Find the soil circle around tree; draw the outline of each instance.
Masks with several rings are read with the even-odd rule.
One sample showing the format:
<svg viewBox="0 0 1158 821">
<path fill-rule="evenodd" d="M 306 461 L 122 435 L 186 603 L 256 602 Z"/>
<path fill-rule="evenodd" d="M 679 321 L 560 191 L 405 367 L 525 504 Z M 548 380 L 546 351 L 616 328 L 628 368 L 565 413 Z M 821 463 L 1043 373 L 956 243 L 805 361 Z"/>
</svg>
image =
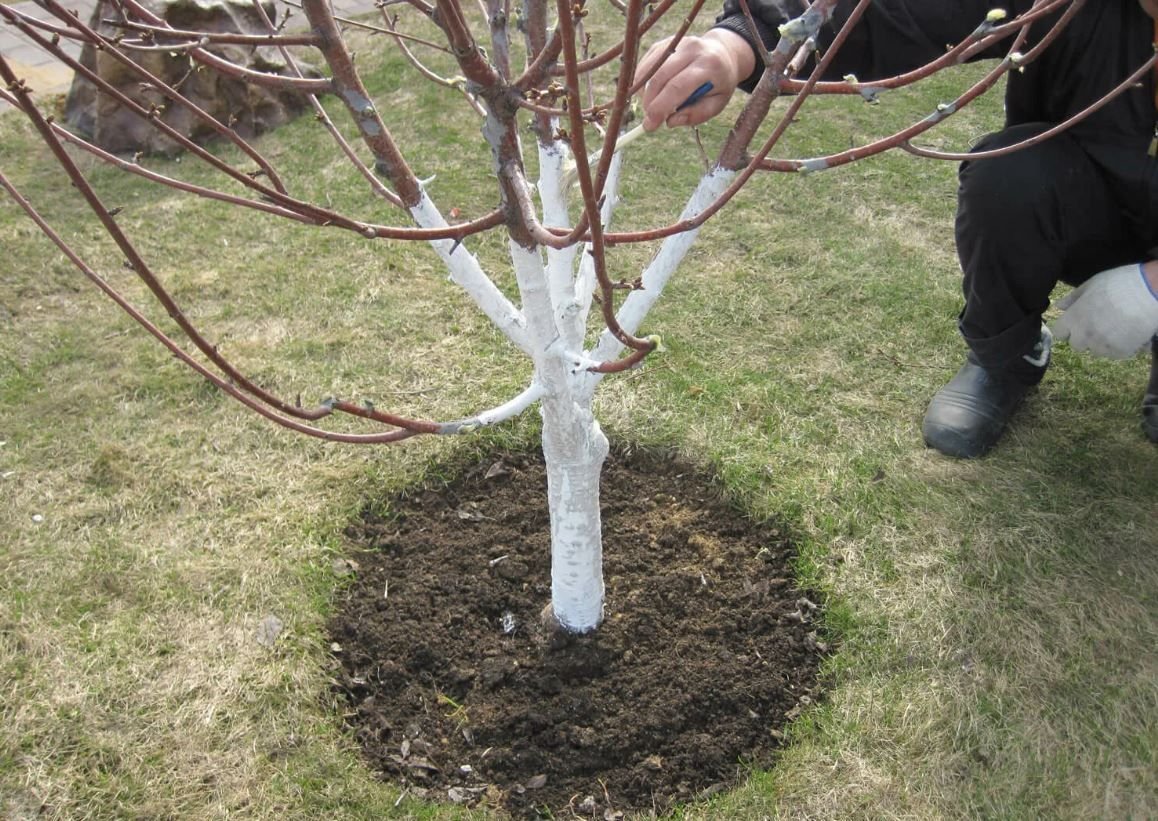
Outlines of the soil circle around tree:
<svg viewBox="0 0 1158 821">
<path fill-rule="evenodd" d="M 337 670 L 336 685 L 349 703 L 348 717 L 370 766 L 413 796 L 471 806 L 484 805 L 517 818 L 572 817 L 611 819 L 663 812 L 723 790 L 772 763 L 788 722 L 817 697 L 817 668 L 828 649 L 820 633 L 820 598 L 793 582 L 794 547 L 780 525 L 752 520 L 726 498 L 706 471 L 670 454 L 620 447 L 606 460 L 601 491 L 606 598 L 604 623 L 594 634 L 565 641 L 547 634 L 541 614 L 550 597 L 550 533 L 544 465 L 539 455 L 502 453 L 473 464 L 454 479 L 370 504 L 347 530 L 352 550 L 334 568 L 349 575 L 328 630 Z"/>
</svg>

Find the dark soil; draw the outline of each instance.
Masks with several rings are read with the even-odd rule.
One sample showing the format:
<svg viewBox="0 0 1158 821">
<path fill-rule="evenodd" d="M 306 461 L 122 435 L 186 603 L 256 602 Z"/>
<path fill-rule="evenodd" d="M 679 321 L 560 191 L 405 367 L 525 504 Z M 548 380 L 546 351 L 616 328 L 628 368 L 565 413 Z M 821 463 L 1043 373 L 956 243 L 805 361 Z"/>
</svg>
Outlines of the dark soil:
<svg viewBox="0 0 1158 821">
<path fill-rule="evenodd" d="M 372 766 L 419 797 L 467 804 L 484 803 L 525 819 L 545 814 L 613 819 L 636 811 L 660 812 L 735 784 L 751 769 L 769 765 L 783 737 L 781 728 L 816 696 L 816 671 L 826 647 L 817 635 L 817 597 L 794 587 L 791 543 L 774 524 L 753 522 L 721 496 L 706 473 L 666 455 L 619 452 L 608 458 L 602 484 L 606 620 L 596 634 L 567 642 L 549 641 L 539 615 L 550 597 L 548 520 L 545 471 L 540 457 L 506 454 L 476 465 L 454 482 L 370 507 L 346 533 L 359 545 L 347 567 L 354 576 L 329 629 L 352 724 Z"/>
</svg>

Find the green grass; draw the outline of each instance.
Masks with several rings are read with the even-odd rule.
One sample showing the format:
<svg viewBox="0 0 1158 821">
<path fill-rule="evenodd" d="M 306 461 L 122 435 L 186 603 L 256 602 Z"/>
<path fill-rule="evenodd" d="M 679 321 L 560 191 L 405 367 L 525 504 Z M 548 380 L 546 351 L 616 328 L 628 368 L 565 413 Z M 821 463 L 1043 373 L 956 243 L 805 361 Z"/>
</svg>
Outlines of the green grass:
<svg viewBox="0 0 1158 821">
<path fill-rule="evenodd" d="M 829 626 L 842 642 L 824 672 L 829 694 L 789 730 L 794 743 L 775 766 L 685 818 L 854 817 L 1146 818 L 1158 814 L 1158 598 L 1158 459 L 1137 428 L 1145 362 L 1100 362 L 1061 348 L 1049 377 L 992 457 L 956 463 L 923 449 L 918 428 L 925 403 L 964 355 L 953 324 L 960 297 L 953 243 L 954 167 L 893 155 L 811 177 L 762 176 L 708 227 L 646 327 L 662 333 L 670 350 L 641 372 L 603 382 L 598 413 L 613 437 L 673 445 L 710 464 L 753 513 L 782 517 L 800 542 L 799 575 L 827 592 Z M 187 372 L 90 286 L 5 198 L 0 200 L 0 533 L 0 806 L 6 816 L 65 818 L 456 818 L 470 814 L 402 798 L 364 767 L 330 690 L 325 622 L 342 583 L 331 567 L 346 550 L 342 528 L 363 504 L 433 476 L 489 446 L 533 443 L 536 415 L 472 440 L 420 439 L 372 450 L 330 445 L 269 428 Z M 280 222 L 158 189 L 83 159 L 102 197 L 125 208 L 119 219 L 211 340 L 264 385 L 311 402 L 335 394 L 437 419 L 460 416 L 503 400 L 525 383 L 528 367 L 452 287 L 429 250 Z M 470 216 L 494 206 L 493 178 L 473 120 L 425 122 L 419 110 L 459 110 L 452 92 L 418 87 L 402 64 L 364 49 L 361 57 L 404 145 L 425 144 L 418 174 L 438 173 L 432 195 Z M 0 118 L 0 164 L 88 259 L 143 306 L 145 296 L 20 119 Z M 918 118 L 977 75 L 970 69 L 873 107 L 830 99 L 807 107 L 783 154 L 808 157 Z M 260 142 L 304 195 L 370 219 L 391 219 L 328 149 L 321 129 L 307 117 Z M 671 216 L 698 173 L 689 134 L 651 135 L 632 152 L 620 227 L 655 225 Z M 1000 121 L 998 98 L 954 118 L 927 142 L 959 148 Z M 481 242 L 479 254 L 509 291 L 501 237 Z M 286 626 L 272 650 L 255 642 L 259 622 L 274 613 Z M 617 251 L 613 276 L 635 272 L 649 249 Z M 193 163 L 146 162 L 194 180 L 211 178 Z"/>
</svg>

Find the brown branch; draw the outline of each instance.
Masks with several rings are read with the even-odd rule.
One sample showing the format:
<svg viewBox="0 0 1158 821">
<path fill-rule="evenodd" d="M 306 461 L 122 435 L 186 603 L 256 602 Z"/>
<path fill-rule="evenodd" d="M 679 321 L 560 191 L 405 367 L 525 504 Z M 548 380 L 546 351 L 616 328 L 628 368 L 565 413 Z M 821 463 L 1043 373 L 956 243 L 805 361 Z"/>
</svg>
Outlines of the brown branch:
<svg viewBox="0 0 1158 821">
<path fill-rule="evenodd" d="M 252 200 L 176 179 L 148 169 L 139 163 L 110 153 L 74 134 L 54 122 L 49 122 L 53 132 L 58 138 L 91 154 L 102 161 L 119 169 L 170 188 L 228 204 L 251 209 L 311 225 L 319 225 L 317 221 L 296 211 L 259 200 Z M 23 111 L 23 105 L 15 95 L 0 87 L 0 99 Z"/>
<path fill-rule="evenodd" d="M 478 114 L 485 116 L 485 111 L 475 98 L 465 89 L 465 81 L 462 77 L 455 80 L 443 78 L 424 65 L 407 45 L 405 39 L 400 36 L 396 29 L 397 20 L 389 17 L 385 9 L 382 9 L 386 32 L 395 39 L 396 44 L 406 58 L 418 72 L 432 82 L 445 87 L 453 89 L 461 93 Z"/>
<path fill-rule="evenodd" d="M 320 94 L 332 91 L 331 80 L 323 79 L 297 78 L 259 72 L 233 63 L 202 48 L 198 47 L 189 51 L 190 57 L 199 63 L 211 67 L 225 75 L 244 80 L 258 86 L 278 90 Z M 150 21 L 153 25 L 164 28 L 165 21 L 135 0 L 118 0 L 123 8 L 127 8 L 143 20 Z M 41 0 L 54 5 L 57 0 Z"/>
<path fill-rule="evenodd" d="M 344 26 L 370 31 L 375 33 L 391 35 L 397 39 L 403 39 L 445 53 L 450 54 L 450 49 L 445 46 L 427 39 L 399 32 L 393 31 L 361 21 L 334 15 L 334 20 Z M 407 0 L 396 0 L 392 2 L 386 2 L 380 0 L 376 4 L 385 17 L 387 8 L 396 5 L 409 5 L 416 6 L 425 16 L 430 17 L 432 12 L 432 8 L 424 4 L 416 4 Z M 291 0 L 280 0 L 285 4 L 302 11 L 302 5 Z"/>
<path fill-rule="evenodd" d="M 154 125 L 178 141 L 189 151 L 253 190 L 259 192 L 261 196 L 295 214 L 300 221 L 323 227 L 334 227 L 352 231 L 364 237 L 423 241 L 450 240 L 461 242 L 467 237 L 502 224 L 504 217 L 502 211 L 496 209 L 476 219 L 443 228 L 422 228 L 387 226 L 357 221 L 331 210 L 302 201 L 260 183 L 253 176 L 237 171 L 155 118 Z M 131 109 L 136 110 L 143 116 L 149 116 L 146 111 L 129 98 L 124 97 L 78 63 L 74 63 L 76 70 L 89 76 L 94 82 Z M 17 101 L 17 107 L 25 111 L 25 103 Z M 29 98 L 27 106 L 35 110 L 35 106 Z M 193 188 L 185 188 L 194 193 L 201 193 Z M 0 15 L 5 8 L 0 6 Z"/>
<path fill-rule="evenodd" d="M 126 265 L 137 275 L 182 331 L 207 358 L 228 377 L 228 382 L 265 405 L 300 419 L 318 419 L 333 411 L 328 407 L 313 411 L 307 411 L 285 402 L 249 380 L 221 355 L 217 347 L 208 342 L 192 324 L 155 275 L 68 154 L 48 123 L 32 103 L 26 88 L 16 77 L 5 59 L 0 55 L 0 77 L 12 92 L 74 186 L 81 194 L 109 236 L 126 257 Z M 436 432 L 430 423 L 402 419 L 408 430 L 416 432 Z M 382 414 L 371 418 L 397 426 L 400 418 Z M 37 224 L 51 239 L 54 235 L 47 224 L 38 219 Z M 28 213 L 34 213 L 24 200 L 22 206 Z M 20 197 L 10 185 L 4 185 L 15 196 Z M 74 264 L 79 261 L 75 254 L 70 254 Z"/>
<path fill-rule="evenodd" d="M 583 198 L 584 217 L 590 228 L 590 247 L 596 279 L 604 296 L 600 305 L 605 325 L 621 343 L 637 351 L 649 351 L 655 348 L 655 342 L 638 338 L 626 332 L 616 320 L 612 285 L 606 271 L 606 259 L 600 208 L 590 170 L 584 133 L 584 125 L 580 111 L 578 66 L 573 15 L 581 6 L 570 6 L 571 0 L 557 0 L 558 26 L 563 42 L 563 53 L 567 92 L 570 110 L 571 146 L 578 172 L 578 179 Z M 638 16 L 641 0 L 629 0 L 628 21 Z M 626 80 L 630 83 L 630 72 L 625 67 Z"/>
<path fill-rule="evenodd" d="M 603 66 L 618 58 L 623 50 L 625 42 L 621 41 L 598 55 L 578 63 L 577 68 L 581 73 L 587 73 Z M 654 25 L 660 21 L 675 4 L 676 0 L 662 0 L 639 26 L 639 37 L 645 35 Z M 559 68 L 554 73 L 558 74 L 563 73 Z M 638 48 L 638 43 L 633 47 Z"/>
<path fill-rule="evenodd" d="M 747 0 L 739 0 L 740 8 L 747 24 L 750 32 L 753 36 L 753 42 L 756 46 L 758 55 L 765 70 L 773 67 L 773 61 L 772 57 L 759 34 L 760 30 L 752 14 L 749 4 Z M 809 39 L 815 42 L 815 33 Z"/>
<path fill-rule="evenodd" d="M 226 394 L 267 419 L 283 427 L 321 439 L 343 443 L 376 444 L 399 441 L 423 432 L 443 433 L 443 425 L 434 425 L 433 429 L 425 430 L 427 423 L 408 421 L 409 427 L 384 433 L 372 434 L 348 434 L 329 431 L 299 422 L 297 418 L 312 420 L 330 415 L 337 406 L 323 405 L 319 412 L 307 412 L 291 407 L 293 418 L 273 410 L 271 406 L 248 394 L 240 387 L 210 370 L 194 358 L 138 310 L 103 278 L 84 262 L 10 182 L 0 169 L 0 184 L 41 230 L 81 272 L 115 303 L 180 361 Z"/>
<path fill-rule="evenodd" d="M 89 42 L 83 35 L 70 27 L 57 25 L 37 18 L 11 7 L 4 8 L 12 22 L 17 19 L 28 26 L 42 31 L 46 31 L 58 37 L 62 37 L 77 42 L 85 43 Z"/>
<path fill-rule="evenodd" d="M 490 28 L 492 48 L 492 59 L 500 75 L 504 81 L 509 81 L 511 77 L 510 44 L 508 29 L 509 22 L 505 0 L 486 0 L 485 9 Z"/>
<path fill-rule="evenodd" d="M 487 60 L 472 34 L 469 26 L 457 0 L 438 0 L 436 6 L 439 22 L 447 36 L 451 51 L 467 79 L 484 88 L 493 88 L 502 83 L 502 78 L 496 70 Z"/>
<path fill-rule="evenodd" d="M 357 154 L 353 147 L 332 121 L 328 113 L 315 95 L 308 95 L 308 100 L 315 114 L 315 118 L 322 123 L 343 154 L 370 186 L 373 192 L 392 204 L 400 208 L 404 207 L 401 199 L 393 191 L 389 190 Z M 279 48 L 279 52 L 291 70 L 302 76 L 303 72 L 289 50 L 283 46 Z M 271 32 L 277 30 L 273 21 L 269 17 L 260 2 L 254 2 L 254 9 Z"/>
<path fill-rule="evenodd" d="M 1076 0 L 1049 0 L 1045 4 L 1020 16 L 1013 22 L 998 26 L 981 26 L 970 37 L 948 50 L 945 54 L 917 69 L 894 77 L 875 79 L 866 83 L 843 81 L 822 81 L 813 86 L 810 94 L 859 94 L 867 97 L 885 90 L 893 90 L 905 87 L 927 78 L 947 67 L 961 64 L 1014 32 L 1023 30 L 1026 26 L 1051 14 L 1064 5 L 1073 4 Z M 802 88 L 804 82 L 787 77 L 779 83 L 780 93 L 795 94 Z"/>
<path fill-rule="evenodd" d="M 1158 63 L 1158 54 L 1146 61 L 1133 73 L 1101 99 L 1064 121 L 1031 138 L 997 149 L 963 153 L 942 152 L 931 149 L 914 146 L 907 141 L 899 142 L 898 147 L 914 155 L 926 158 L 942 160 L 967 161 L 999 157 L 1019 151 L 1038 144 L 1071 128 L 1129 90 L 1133 89 Z"/>
<path fill-rule="evenodd" d="M 243 402 L 264 406 L 265 415 L 324 438 L 350 436 L 339 441 L 388 441 L 418 432 L 449 432 L 438 423 L 409 420 L 336 399 L 309 411 L 282 401 L 243 378 L 191 325 L 63 150 L 65 141 L 78 146 L 108 163 L 179 190 L 311 224 L 347 228 L 364 236 L 409 239 L 456 239 L 505 223 L 511 238 L 526 247 L 560 247 L 588 241 L 602 314 L 612 336 L 633 350 L 625 358 L 590 366 L 602 374 L 629 369 L 640 363 L 657 343 L 628 334 L 615 318 L 615 292 L 625 284 L 609 278 L 607 252 L 612 245 L 658 239 L 700 226 L 726 205 L 757 170 L 813 170 L 842 164 L 897 147 L 920 155 L 973 159 L 987 154 L 948 155 L 912 146 L 909 141 L 986 92 L 1016 63 L 1011 55 L 943 110 L 889 137 L 832 156 L 810 160 L 772 160 L 767 158 L 810 95 L 821 93 L 862 93 L 907 85 L 975 55 L 1016 31 L 1014 49 L 1027 39 L 1029 24 L 1069 3 L 1061 21 L 1016 64 L 1032 61 L 1080 8 L 1084 0 L 1040 0 L 1031 11 L 1003 26 L 982 25 L 971 37 L 920 69 L 866 86 L 857 82 L 831 83 L 820 80 L 871 0 L 860 0 L 832 44 L 803 83 L 790 77 L 806 63 L 817 31 L 782 38 L 774 51 L 763 50 L 764 74 L 721 150 L 718 166 L 736 174 L 726 189 L 697 216 L 659 229 L 617 233 L 605 231 L 600 215 L 607 181 L 631 95 L 649 79 L 633 76 L 643 34 L 675 5 L 667 0 L 645 15 L 644 0 L 619 5 L 626 15 L 623 41 L 591 59 L 579 31 L 585 0 L 557 0 L 558 27 L 548 39 L 545 3 L 532 0 L 527 7 L 527 68 L 512 85 L 508 34 L 509 0 L 480 0 L 491 29 L 492 59 L 477 45 L 459 0 L 439 0 L 434 8 L 419 0 L 409 4 L 432 17 L 443 30 L 472 91 L 486 103 L 486 136 L 492 147 L 502 198 L 502 207 L 472 222 L 438 229 L 408 229 L 365 224 L 290 197 L 278 181 L 272 189 L 199 152 L 197 156 L 260 194 L 264 203 L 176 180 L 119 159 L 64 132 L 42 115 L 1 55 L 0 74 L 11 88 L 0 95 L 25 112 L 139 277 L 201 353 L 226 376 L 214 374 L 182 351 L 190 365 Z M 279 35 L 266 17 L 269 34 L 211 35 L 169 28 L 157 23 L 124 22 L 115 24 L 147 35 L 139 41 L 115 43 L 67 17 L 68 35 L 110 52 L 180 104 L 199 110 L 121 53 L 122 48 L 188 50 L 201 62 L 251 83 L 269 85 L 270 78 L 288 88 L 308 78 L 275 76 L 249 70 L 204 52 L 204 46 L 220 43 L 279 46 L 299 76 L 285 45 L 317 45 L 334 75 L 320 84 L 340 95 L 375 158 L 376 167 L 392 181 L 398 196 L 378 183 L 376 190 L 409 209 L 421 202 L 422 190 L 365 91 L 327 0 L 304 0 L 303 5 L 313 32 L 298 36 Z M 533 110 L 540 142 L 570 141 L 582 198 L 582 215 L 575 229 L 547 228 L 538 221 L 519 146 L 518 108 Z M 327 433 L 287 418 L 314 420 L 336 411 L 382 422 L 400 429 L 368 437 Z M 581 106 L 582 80 L 617 57 L 621 60 L 614 96 L 608 105 Z M 749 146 L 778 94 L 797 94 L 756 155 L 748 157 Z M 79 268 L 99 280 L 0 176 L 0 182 Z M 1049 132 L 1062 131 L 1121 93 L 1155 64 L 1153 57 L 1109 96 Z M 586 127 L 603 116 L 608 117 L 598 163 L 588 160 Z M 387 16 L 387 30 L 350 22 L 392 36 L 411 62 L 423 69 L 402 40 L 417 41 L 445 51 L 443 47 L 400 34 Z M 838 0 L 814 0 L 808 12 L 810 23 L 827 24 Z M 373 174 L 326 117 L 327 126 L 352 163 L 375 184 Z M 565 106 L 554 109 L 555 93 L 538 88 L 551 75 L 565 76 Z M 52 31 L 57 26 L 30 23 L 0 6 L 0 17 L 27 31 Z M 684 37 L 705 0 L 694 0 L 675 38 Z M 131 110 L 165 129 L 156 112 L 128 101 Z M 569 135 L 552 134 L 551 117 L 566 115 Z M 124 0 L 124 6 L 147 20 L 157 21 L 135 0 Z M 87 73 L 100 92 L 118 99 L 116 90 Z M 750 27 L 757 30 L 747 0 L 739 0 Z M 54 42 L 43 48 L 72 66 Z M 196 115 L 241 138 L 203 111 Z M 60 19 L 58 0 L 41 1 Z M 160 45 L 161 37 L 192 42 Z M 326 116 L 318 100 L 310 95 L 316 112 Z M 1044 134 L 1001 153 L 1045 139 Z M 250 156 L 261 157 L 240 140 Z M 125 301 L 117 302 L 137 318 Z"/>
<path fill-rule="evenodd" d="M 531 63 L 520 77 L 512 84 L 524 92 L 539 85 L 549 76 L 561 76 L 565 71 L 556 64 L 563 44 L 558 26 L 550 40 L 542 50 L 537 53 Z M 578 71 L 583 72 L 591 71 L 614 60 L 622 51 L 623 43 L 621 42 L 594 58 L 578 63 Z M 668 11 L 675 4 L 676 0 L 663 0 L 649 15 L 640 27 L 640 36 L 647 33 Z M 702 6 L 702 0 L 697 0 L 696 7 Z"/>
<path fill-rule="evenodd" d="M 939 106 L 938 110 L 921 121 L 888 137 L 877 140 L 869 144 L 825 157 L 804 161 L 781 161 L 769 166 L 768 160 L 761 160 L 760 167 L 769 170 L 785 170 L 808 171 L 825 170 L 881 153 L 906 143 L 913 137 L 930 129 L 966 106 L 994 86 L 1009 70 L 1033 61 L 1052 43 L 1081 7 L 1085 0 L 1074 0 L 1051 29 L 1029 52 L 1015 60 L 1013 54 L 1028 37 L 1029 23 L 1023 25 L 1011 48 L 1011 53 L 983 78 L 950 104 Z M 1102 104 L 1109 101 L 1103 98 Z M 1071 119 L 1070 124 L 1077 121 Z"/>
<path fill-rule="evenodd" d="M 546 0 L 525 0 L 524 32 L 528 62 L 528 67 L 524 71 L 524 77 L 528 76 L 531 66 L 535 64 L 543 54 L 547 45 L 547 7 Z M 531 109 L 535 112 L 533 127 L 540 145 L 547 146 L 556 142 L 552 125 L 553 113 L 536 106 Z M 520 105 L 531 105 L 526 99 L 517 98 Z M 531 91 L 531 87 L 519 87 L 527 93 Z M 544 65 L 544 69 L 549 70 L 553 62 Z"/>
<path fill-rule="evenodd" d="M 644 231 L 609 233 L 606 238 L 609 245 L 630 243 L 659 239 L 699 227 L 721 209 L 744 185 L 755 171 L 762 168 L 767 155 L 778 141 L 830 64 L 870 0 L 860 1 L 824 56 L 786 110 L 780 121 L 755 157 L 750 160 L 721 195 L 695 217 L 677 222 L 663 228 Z M 766 71 L 752 97 L 765 94 L 770 98 L 777 94 L 772 71 Z M 883 141 L 874 144 L 875 153 L 900 144 L 903 139 L 923 130 L 924 121 L 911 134 L 909 128 L 892 137 L 896 142 L 891 147 Z M 1017 48 L 1028 34 L 1028 23 L 1010 27 L 1005 31 L 1020 30 L 1013 49 Z M 944 111 L 928 119 L 927 128 L 945 117 Z M 995 82 L 994 73 L 1007 71 L 1009 66 L 1003 64 L 987 77 Z M 818 0 L 814 7 L 826 4 L 831 6 L 835 0 Z M 753 103 L 751 99 L 740 116 L 744 119 Z M 1072 6 L 1080 6 L 1085 0 L 1069 0 Z M 1051 40 L 1061 28 L 1056 26 L 1048 36 Z M 740 130 L 738 123 L 729 138 L 735 138 Z M 762 117 L 757 117 L 751 126 L 753 132 Z M 782 40 L 777 52 L 787 49 Z M 964 101 L 972 100 L 978 94 L 970 94 Z M 795 166 L 790 170 L 799 170 L 800 166 Z M 721 158 L 720 167 L 726 167 Z M 984 79 L 979 85 L 987 84 Z"/>
<path fill-rule="evenodd" d="M 147 33 L 156 37 L 190 40 L 205 45 L 234 44 L 260 46 L 318 46 L 318 37 L 313 34 L 299 34 L 289 35 L 272 32 L 268 34 L 253 34 L 226 32 L 215 33 L 178 29 L 166 26 L 155 25 L 129 20 L 103 19 L 102 22 L 112 27 Z"/>
<path fill-rule="evenodd" d="M 606 131 L 595 179 L 595 198 L 597 202 L 603 196 L 607 178 L 623 122 L 630 106 L 631 92 L 641 38 L 639 22 L 642 5 L 641 0 L 628 0 L 625 22 L 624 46 L 621 59 L 614 99 L 610 109 L 606 126 Z"/>
<path fill-rule="evenodd" d="M 659 229 L 611 234 L 606 238 L 609 245 L 660 239 L 698 227 L 722 208 L 747 182 L 796 116 L 812 88 L 827 69 L 871 0 L 860 0 L 821 61 L 817 65 L 801 93 L 794 98 L 758 155 L 743 168 L 720 196 L 696 216 Z M 792 51 L 791 44 L 782 37 L 773 59 L 773 65 L 767 68 L 729 135 L 717 164 L 721 168 L 730 169 L 725 163 L 731 154 L 735 155 L 735 162 L 739 165 L 747 144 L 765 115 L 772 100 L 777 94 L 776 74 L 783 69 Z M 818 0 L 812 5 L 824 15 L 830 15 L 837 0 Z"/>
<path fill-rule="evenodd" d="M 496 68 L 489 63 L 471 33 L 458 0 L 437 0 L 439 19 L 463 74 L 475 85 L 475 92 L 486 103 L 487 117 L 482 133 L 491 148 L 502 200 L 501 209 L 504 214 L 508 233 L 512 240 L 524 248 L 533 248 L 537 244 L 531 229 L 535 222 L 526 220 L 521 202 L 526 197 L 527 185 L 524 174 L 518 127 L 516 94 Z"/>
<path fill-rule="evenodd" d="M 334 92 L 343 102 L 357 125 L 363 140 L 374 154 L 376 169 L 390 180 L 406 208 L 417 207 L 422 197 L 422 190 L 417 178 L 409 167 L 372 102 L 354 66 L 353 60 L 334 20 L 328 0 L 303 0 L 302 5 L 308 20 L 321 41 L 319 48 L 332 72 Z"/>
<path fill-rule="evenodd" d="M 746 151 L 758 128 L 766 117 L 773 100 L 779 96 L 779 86 L 787 66 L 798 45 L 785 36 L 781 36 L 778 44 L 765 67 L 761 78 L 735 123 L 721 150 L 718 163 L 724 169 L 735 170 L 744 166 Z M 807 97 L 812 85 L 819 81 L 853 28 L 869 6 L 868 0 L 860 0 L 825 56 L 818 64 L 809 79 L 811 84 L 799 94 L 790 107 L 793 116 Z M 816 29 L 831 19 L 837 0 L 816 0 L 805 15 L 817 13 Z M 773 146 L 791 121 L 787 112 L 770 140 Z M 759 38 L 759 32 L 753 32 L 753 36 Z"/>
</svg>

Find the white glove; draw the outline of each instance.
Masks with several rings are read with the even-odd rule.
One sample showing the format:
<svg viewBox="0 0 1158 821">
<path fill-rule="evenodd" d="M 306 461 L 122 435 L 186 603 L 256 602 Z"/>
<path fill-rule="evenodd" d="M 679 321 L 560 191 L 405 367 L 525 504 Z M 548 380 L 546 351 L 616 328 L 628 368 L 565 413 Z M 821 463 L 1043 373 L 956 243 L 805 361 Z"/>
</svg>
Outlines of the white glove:
<svg viewBox="0 0 1158 821">
<path fill-rule="evenodd" d="M 1145 277 L 1141 263 L 1125 265 L 1096 274 L 1060 301 L 1057 306 L 1065 312 L 1054 324 L 1052 331 L 1056 341 L 1068 340 L 1073 348 L 1113 359 L 1125 359 L 1138 352 L 1158 330 L 1158 295 L 1152 291 Z"/>
</svg>

